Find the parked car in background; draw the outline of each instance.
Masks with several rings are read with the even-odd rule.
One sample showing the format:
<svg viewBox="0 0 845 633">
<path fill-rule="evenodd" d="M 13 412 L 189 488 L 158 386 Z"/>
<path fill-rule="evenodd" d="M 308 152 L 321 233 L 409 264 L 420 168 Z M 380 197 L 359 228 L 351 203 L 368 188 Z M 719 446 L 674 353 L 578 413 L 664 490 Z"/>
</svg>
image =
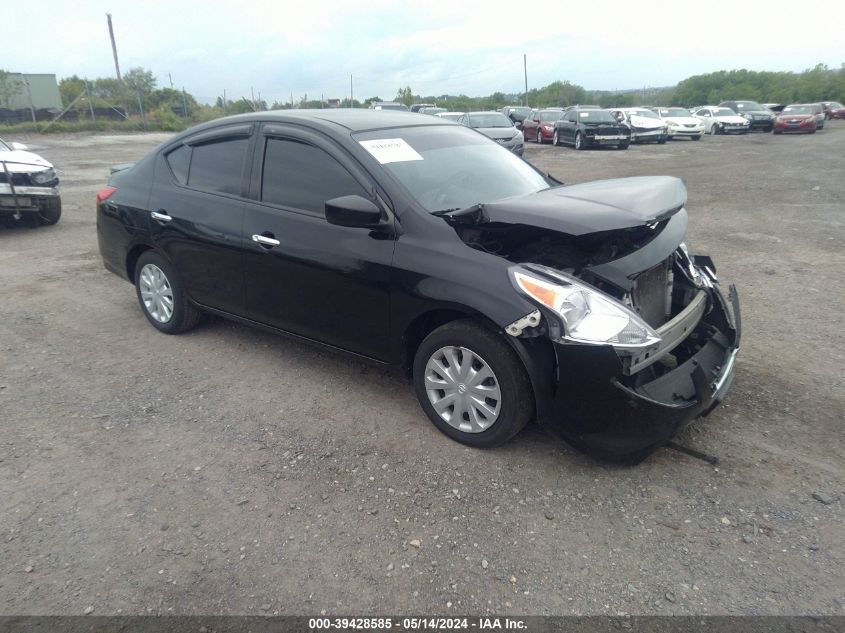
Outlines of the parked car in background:
<svg viewBox="0 0 845 633">
<path fill-rule="evenodd" d="M 449 111 L 446 108 L 431 106 L 429 107 L 424 107 L 419 109 L 418 112 L 421 114 L 435 115 Z"/>
<path fill-rule="evenodd" d="M 786 132 L 802 132 L 812 134 L 816 132 L 817 128 L 817 120 L 816 113 L 810 104 L 796 104 L 787 106 L 776 116 L 773 130 L 774 134 L 780 134 Z"/>
<path fill-rule="evenodd" d="M 161 334 L 178 334 L 195 326 L 204 311 L 408 373 L 424 415 L 449 438 L 473 447 L 492 447 L 506 442 L 532 420 L 595 455 L 638 462 L 720 404 L 731 387 L 740 343 L 739 302 L 734 288 L 722 295 L 710 257 L 690 255 L 684 242 L 688 222 L 686 189 L 680 179 L 664 176 L 625 178 L 563 186 L 475 131 L 431 117 L 334 109 L 258 112 L 215 120 L 171 137 L 131 167 L 114 173 L 97 196 L 96 221 L 99 249 L 106 269 L 133 284 L 141 314 Z M 83 309 L 96 311 L 96 300 L 121 301 L 104 292 L 81 300 Z M 366 389 L 342 396 L 366 407 Z M 194 337 L 173 348 L 206 345 L 205 337 Z"/>
<path fill-rule="evenodd" d="M 463 112 L 441 112 L 436 114 L 438 117 L 453 121 L 458 122 L 465 113 Z"/>
<path fill-rule="evenodd" d="M 664 145 L 668 139 L 668 126 L 655 112 L 644 108 L 622 108 L 620 109 L 610 109 L 611 114 L 621 123 L 625 123 L 631 130 L 631 142 L 637 143 L 654 142 Z"/>
<path fill-rule="evenodd" d="M 401 103 L 395 102 L 374 102 L 370 104 L 369 109 L 380 110 L 386 110 L 407 111 L 409 110 L 407 106 Z"/>
<path fill-rule="evenodd" d="M 7 143 L 0 139 L 0 221 L 7 226 L 12 226 L 22 219 L 26 219 L 35 225 L 52 225 L 57 223 L 61 216 L 61 200 L 58 188 L 59 178 L 52 164 L 37 154 L 28 151 L 28 147 L 21 143 L 13 142 Z"/>
<path fill-rule="evenodd" d="M 512 121 L 502 113 L 493 111 L 468 112 L 459 118 L 458 122 L 475 129 L 521 157 L 524 152 L 524 140 L 522 132 L 516 129 Z"/>
<path fill-rule="evenodd" d="M 435 107 L 435 104 L 423 103 L 419 103 L 417 104 L 412 104 L 410 107 L 410 111 L 413 112 L 417 112 L 421 109 L 427 107 Z"/>
<path fill-rule="evenodd" d="M 823 107 L 821 103 L 810 103 L 806 104 L 799 104 L 802 105 L 807 105 L 811 107 L 816 117 L 817 129 L 822 130 L 825 124 L 826 118 Z"/>
<path fill-rule="evenodd" d="M 667 126 L 667 132 L 670 139 L 681 138 L 689 138 L 695 141 L 699 141 L 704 133 L 705 130 L 704 125 L 698 118 L 692 116 L 688 109 L 676 107 L 655 107 L 651 109 L 664 121 Z"/>
<path fill-rule="evenodd" d="M 539 110 L 530 117 L 523 120 L 522 130 L 525 140 L 532 140 L 540 143 L 551 142 L 554 130 L 554 124 L 562 115 L 564 111 L 560 108 L 547 108 Z"/>
<path fill-rule="evenodd" d="M 619 149 L 627 149 L 631 141 L 631 130 L 626 124 L 620 123 L 609 110 L 572 108 L 566 111 L 561 119 L 555 122 L 554 126 L 553 141 L 554 145 L 568 144 L 573 145 L 575 149 L 582 150 L 592 147 L 601 146 L 614 146 Z"/>
<path fill-rule="evenodd" d="M 771 132 L 773 127 L 774 119 L 773 113 L 763 105 L 753 101 L 741 100 L 735 101 L 724 101 L 718 106 L 729 108 L 749 121 L 749 130 L 759 130 L 765 132 Z"/>
<path fill-rule="evenodd" d="M 828 101 L 826 102 L 822 102 L 823 111 L 827 119 L 845 119 L 845 106 L 838 102 Z"/>
<path fill-rule="evenodd" d="M 693 112 L 694 116 L 703 122 L 706 133 L 713 134 L 744 134 L 748 133 L 750 126 L 749 120 L 738 115 L 731 109 L 717 106 L 701 106 Z"/>
<path fill-rule="evenodd" d="M 514 123 L 517 128 L 521 130 L 524 119 L 532 114 L 532 108 L 525 106 L 506 106 L 501 109 L 501 112 L 510 118 Z"/>
<path fill-rule="evenodd" d="M 763 106 L 765 107 L 775 115 L 783 110 L 786 104 L 774 103 L 764 103 Z"/>
</svg>

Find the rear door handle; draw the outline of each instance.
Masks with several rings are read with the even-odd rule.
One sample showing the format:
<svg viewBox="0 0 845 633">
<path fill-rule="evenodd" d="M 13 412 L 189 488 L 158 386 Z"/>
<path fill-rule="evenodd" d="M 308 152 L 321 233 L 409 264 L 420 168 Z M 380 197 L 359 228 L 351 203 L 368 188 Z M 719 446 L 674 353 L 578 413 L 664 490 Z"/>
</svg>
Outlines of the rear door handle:
<svg viewBox="0 0 845 633">
<path fill-rule="evenodd" d="M 153 211 L 150 216 L 155 220 L 161 223 L 165 223 L 170 222 L 173 218 L 169 215 L 165 213 Z"/>
<path fill-rule="evenodd" d="M 257 243 L 265 247 L 271 248 L 280 245 L 280 241 L 271 236 L 257 234 L 252 235 L 252 240 Z"/>
</svg>

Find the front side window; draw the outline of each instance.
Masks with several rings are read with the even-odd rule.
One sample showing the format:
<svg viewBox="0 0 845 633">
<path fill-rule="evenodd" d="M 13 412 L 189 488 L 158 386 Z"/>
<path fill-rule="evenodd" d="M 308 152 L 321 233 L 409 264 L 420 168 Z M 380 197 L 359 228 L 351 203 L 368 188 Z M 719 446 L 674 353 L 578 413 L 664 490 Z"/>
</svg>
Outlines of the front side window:
<svg viewBox="0 0 845 633">
<path fill-rule="evenodd" d="M 241 195 L 242 174 L 244 161 L 247 151 L 249 139 L 244 138 L 213 141 L 193 147 L 188 178 L 188 186 L 207 191 L 237 195 Z"/>
<path fill-rule="evenodd" d="M 364 189 L 337 160 L 323 150 L 308 144 L 290 139 L 268 138 L 265 149 L 261 199 L 265 202 L 304 211 L 323 216 L 325 212 L 325 202 L 336 197 L 355 195 L 368 197 Z"/>
</svg>

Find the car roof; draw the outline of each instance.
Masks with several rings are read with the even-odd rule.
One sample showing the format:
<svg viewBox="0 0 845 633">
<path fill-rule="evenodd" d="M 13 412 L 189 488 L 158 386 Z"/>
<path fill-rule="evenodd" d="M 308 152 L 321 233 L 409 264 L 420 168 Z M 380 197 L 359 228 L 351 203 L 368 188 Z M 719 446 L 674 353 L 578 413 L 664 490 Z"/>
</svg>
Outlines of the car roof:
<svg viewBox="0 0 845 633">
<path fill-rule="evenodd" d="M 443 125 L 447 123 L 442 119 L 429 115 L 414 113 L 408 111 L 378 110 L 366 108 L 344 109 L 280 110 L 263 111 L 220 118 L 190 129 L 190 132 L 209 129 L 222 125 L 263 121 L 268 122 L 300 124 L 330 132 L 344 128 L 352 133 L 373 130 L 402 127 L 436 125 Z"/>
</svg>

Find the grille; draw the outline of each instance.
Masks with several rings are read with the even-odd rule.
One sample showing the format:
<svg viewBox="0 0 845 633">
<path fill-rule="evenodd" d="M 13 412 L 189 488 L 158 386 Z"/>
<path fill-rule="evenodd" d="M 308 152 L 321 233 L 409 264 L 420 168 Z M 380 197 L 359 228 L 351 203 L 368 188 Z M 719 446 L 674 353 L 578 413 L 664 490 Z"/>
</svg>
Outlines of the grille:
<svg viewBox="0 0 845 633">
<path fill-rule="evenodd" d="M 31 186 L 32 184 L 29 175 L 24 173 L 10 173 L 14 186 Z M 8 184 L 7 173 L 2 168 L 0 164 L 0 184 Z"/>
<path fill-rule="evenodd" d="M 647 323 L 653 327 L 658 327 L 664 323 L 666 319 L 665 311 L 666 307 L 667 286 L 670 282 L 668 274 L 669 261 L 667 260 L 637 276 L 632 294 L 632 300 L 634 308 Z"/>
</svg>

